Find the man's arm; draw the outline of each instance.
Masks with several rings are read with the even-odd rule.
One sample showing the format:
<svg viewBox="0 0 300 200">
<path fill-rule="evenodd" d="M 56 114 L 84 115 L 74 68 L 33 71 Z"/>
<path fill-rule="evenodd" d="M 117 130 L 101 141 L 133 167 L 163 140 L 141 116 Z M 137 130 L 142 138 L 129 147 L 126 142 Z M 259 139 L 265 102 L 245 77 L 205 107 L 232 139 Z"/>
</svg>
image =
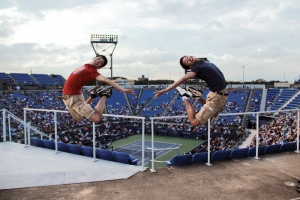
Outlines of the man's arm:
<svg viewBox="0 0 300 200">
<path fill-rule="evenodd" d="M 115 82 L 102 75 L 98 75 L 95 79 L 96 81 L 103 82 L 109 85 L 122 92 L 128 93 L 132 95 L 135 95 L 134 91 L 132 90 L 134 89 L 125 89 L 121 87 Z"/>
<path fill-rule="evenodd" d="M 175 88 L 181 84 L 185 81 L 193 78 L 197 75 L 196 74 L 195 72 L 189 72 L 186 74 L 178 80 L 172 84 L 168 87 L 162 90 L 155 92 L 155 96 L 156 98 L 161 95 L 165 93 L 174 88 Z"/>
</svg>

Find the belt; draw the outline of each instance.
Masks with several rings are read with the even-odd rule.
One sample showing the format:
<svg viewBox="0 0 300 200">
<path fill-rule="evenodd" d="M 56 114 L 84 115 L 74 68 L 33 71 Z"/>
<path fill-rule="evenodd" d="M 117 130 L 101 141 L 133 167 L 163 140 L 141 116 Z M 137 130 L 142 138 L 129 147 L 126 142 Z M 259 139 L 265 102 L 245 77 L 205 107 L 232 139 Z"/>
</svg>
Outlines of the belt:
<svg viewBox="0 0 300 200">
<path fill-rule="evenodd" d="M 64 95 L 63 93 L 63 99 L 65 100 L 69 99 L 70 95 Z"/>
<path fill-rule="evenodd" d="M 228 96 L 228 93 L 216 92 L 214 93 L 224 96 Z"/>
</svg>

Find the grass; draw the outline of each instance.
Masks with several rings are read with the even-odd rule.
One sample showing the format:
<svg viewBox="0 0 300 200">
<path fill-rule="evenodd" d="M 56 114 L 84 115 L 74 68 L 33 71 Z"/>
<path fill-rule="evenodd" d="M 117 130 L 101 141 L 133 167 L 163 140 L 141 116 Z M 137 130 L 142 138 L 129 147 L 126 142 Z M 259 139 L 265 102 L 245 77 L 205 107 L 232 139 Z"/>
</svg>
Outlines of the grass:
<svg viewBox="0 0 300 200">
<path fill-rule="evenodd" d="M 203 142 L 205 140 L 199 140 L 186 138 L 172 137 L 163 136 L 155 135 L 154 137 L 154 141 L 161 142 L 174 143 L 181 144 L 180 148 L 179 146 L 178 154 L 181 154 L 189 151 Z M 116 141 L 112 142 L 114 146 L 122 146 L 142 139 L 142 135 L 140 134 L 136 134 L 126 138 L 120 139 Z M 174 150 L 173 150 L 156 159 L 156 160 L 161 161 L 167 161 L 169 160 L 176 155 L 176 151 Z M 156 163 L 154 164 L 154 168 L 158 168 L 166 166 L 165 162 L 161 163 Z M 145 134 L 145 140 L 150 140 L 151 142 L 151 135 L 147 134 Z M 145 166 L 146 168 L 150 165 L 146 164 Z"/>
</svg>

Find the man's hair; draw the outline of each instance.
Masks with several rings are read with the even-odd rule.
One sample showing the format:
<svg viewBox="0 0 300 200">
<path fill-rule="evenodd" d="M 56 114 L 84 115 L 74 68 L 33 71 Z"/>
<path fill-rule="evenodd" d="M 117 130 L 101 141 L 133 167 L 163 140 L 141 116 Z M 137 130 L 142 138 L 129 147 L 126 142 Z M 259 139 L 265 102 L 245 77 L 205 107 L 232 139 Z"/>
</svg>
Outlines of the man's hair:
<svg viewBox="0 0 300 200">
<path fill-rule="evenodd" d="M 189 68 L 189 66 L 184 65 L 183 62 L 183 58 L 187 56 L 184 56 L 180 58 L 180 64 L 184 70 L 185 69 L 188 70 Z M 204 60 L 208 62 L 209 62 L 207 58 L 203 57 L 205 58 L 198 58 Z"/>
<path fill-rule="evenodd" d="M 187 56 L 184 56 L 180 58 L 180 64 L 182 67 L 182 68 L 187 70 L 188 68 L 189 70 L 189 66 L 184 65 L 183 62 L 183 58 Z"/>
<path fill-rule="evenodd" d="M 106 56 L 102 55 L 98 55 L 95 57 L 102 57 L 104 61 L 103 66 L 102 64 L 101 68 L 105 66 L 107 63 L 108 62 Z"/>
</svg>

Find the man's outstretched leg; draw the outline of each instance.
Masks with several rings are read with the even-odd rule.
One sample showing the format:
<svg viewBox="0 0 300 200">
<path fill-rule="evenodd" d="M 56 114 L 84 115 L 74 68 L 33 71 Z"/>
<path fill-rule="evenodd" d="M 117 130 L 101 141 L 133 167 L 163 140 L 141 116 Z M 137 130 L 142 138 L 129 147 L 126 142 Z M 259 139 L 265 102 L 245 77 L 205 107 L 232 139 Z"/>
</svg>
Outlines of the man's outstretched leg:
<svg viewBox="0 0 300 200">
<path fill-rule="evenodd" d="M 106 99 L 111 97 L 110 96 L 112 95 L 112 87 L 111 87 L 100 90 L 99 90 L 98 94 L 100 97 L 100 99 L 97 104 L 95 108 L 95 113 L 88 119 L 94 122 L 98 122 L 102 119 L 105 106 Z M 86 101 L 88 102 L 91 98 Z"/>
<path fill-rule="evenodd" d="M 189 98 L 194 96 L 193 95 L 191 92 L 187 91 L 184 89 L 178 86 L 176 89 L 178 91 L 184 102 L 186 107 L 186 111 L 191 125 L 196 126 L 200 125 L 200 121 L 195 117 L 196 113 L 195 109 L 194 108 L 190 102 L 189 99 Z"/>
</svg>

